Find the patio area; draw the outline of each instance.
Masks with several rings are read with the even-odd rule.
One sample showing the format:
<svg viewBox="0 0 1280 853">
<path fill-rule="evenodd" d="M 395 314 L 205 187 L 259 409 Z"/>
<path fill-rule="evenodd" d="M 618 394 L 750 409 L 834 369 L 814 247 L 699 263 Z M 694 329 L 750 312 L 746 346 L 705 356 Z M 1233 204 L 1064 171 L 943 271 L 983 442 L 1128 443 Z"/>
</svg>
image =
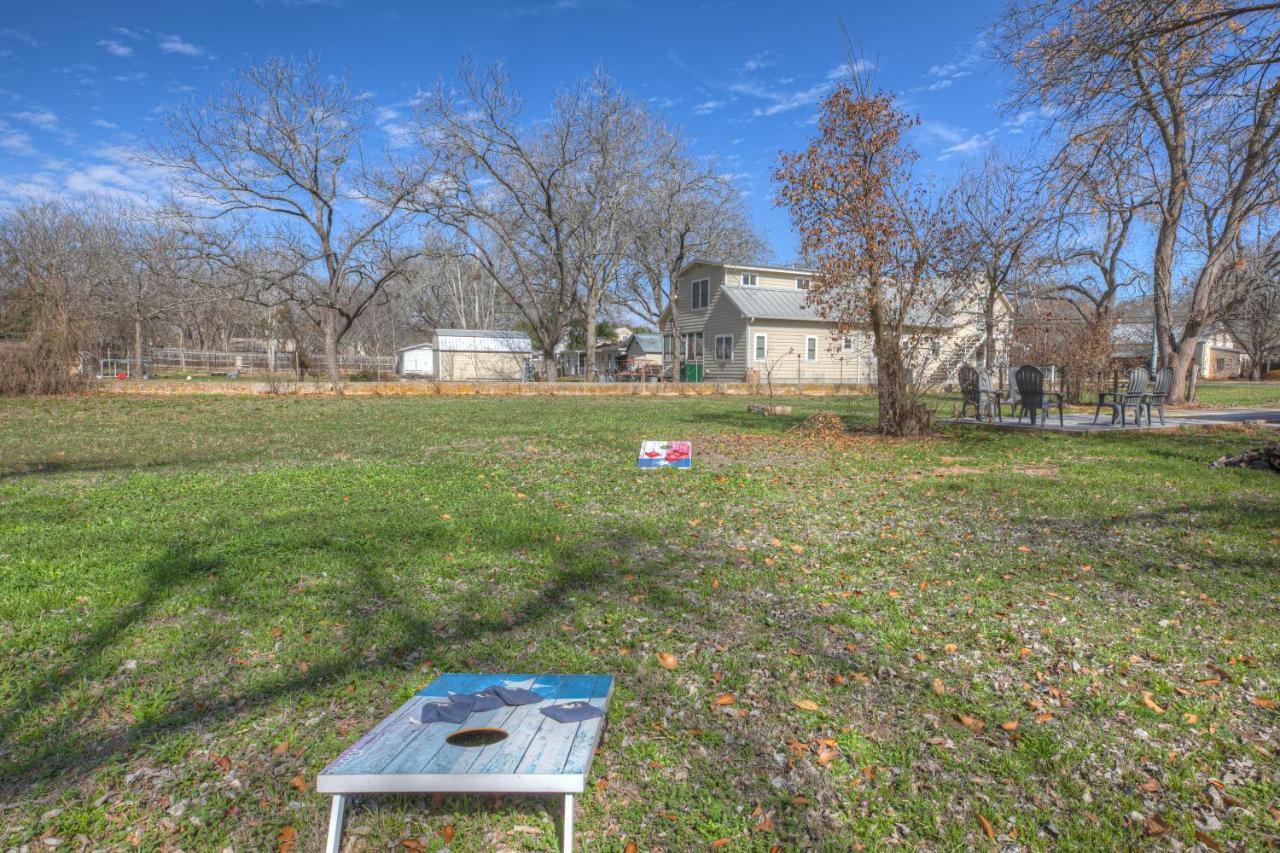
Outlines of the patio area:
<svg viewBox="0 0 1280 853">
<path fill-rule="evenodd" d="M 1012 430 L 1041 430 L 1076 434 L 1146 430 L 1170 430 L 1186 427 L 1206 427 L 1232 425 L 1248 425 L 1280 428 L 1280 409 L 1168 409 L 1163 426 L 1156 417 L 1148 427 L 1144 417 L 1140 425 L 1134 425 L 1131 420 L 1123 427 L 1118 420 L 1112 425 L 1109 413 L 1104 410 L 1094 424 L 1094 412 L 1065 412 L 1060 426 L 1056 411 L 1043 421 L 1033 424 L 1024 416 L 1020 423 L 1015 417 L 1006 415 L 1003 421 L 980 420 L 970 417 L 945 419 L 948 423 L 968 424 Z"/>
</svg>

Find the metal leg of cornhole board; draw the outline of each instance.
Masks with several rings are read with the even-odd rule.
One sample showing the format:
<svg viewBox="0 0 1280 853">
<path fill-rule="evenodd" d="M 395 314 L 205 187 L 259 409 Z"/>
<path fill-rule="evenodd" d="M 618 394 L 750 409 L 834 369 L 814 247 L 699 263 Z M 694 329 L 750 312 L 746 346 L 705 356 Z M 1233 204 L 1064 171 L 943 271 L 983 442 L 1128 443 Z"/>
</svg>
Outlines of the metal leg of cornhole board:
<svg viewBox="0 0 1280 853">
<path fill-rule="evenodd" d="M 342 832 L 345 808 L 347 797 L 343 795 L 335 795 L 332 800 L 328 836 L 325 849 L 326 853 L 340 853 Z"/>
<path fill-rule="evenodd" d="M 564 798 L 563 834 L 561 848 L 563 853 L 572 853 L 573 849 L 574 815 L 574 795 L 565 793 Z"/>
</svg>

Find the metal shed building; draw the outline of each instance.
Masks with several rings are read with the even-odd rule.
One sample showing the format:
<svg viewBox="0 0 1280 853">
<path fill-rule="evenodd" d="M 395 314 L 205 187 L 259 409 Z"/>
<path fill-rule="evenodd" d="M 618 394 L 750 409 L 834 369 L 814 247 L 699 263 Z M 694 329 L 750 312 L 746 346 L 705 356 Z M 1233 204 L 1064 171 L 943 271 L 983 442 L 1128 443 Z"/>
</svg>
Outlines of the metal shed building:
<svg viewBox="0 0 1280 853">
<path fill-rule="evenodd" d="M 426 377 L 442 380 L 474 381 L 493 380 L 520 381 L 531 377 L 533 352 L 531 341 L 525 332 L 457 329 L 436 329 L 429 341 L 401 349 L 396 369 L 403 375 Z"/>
</svg>

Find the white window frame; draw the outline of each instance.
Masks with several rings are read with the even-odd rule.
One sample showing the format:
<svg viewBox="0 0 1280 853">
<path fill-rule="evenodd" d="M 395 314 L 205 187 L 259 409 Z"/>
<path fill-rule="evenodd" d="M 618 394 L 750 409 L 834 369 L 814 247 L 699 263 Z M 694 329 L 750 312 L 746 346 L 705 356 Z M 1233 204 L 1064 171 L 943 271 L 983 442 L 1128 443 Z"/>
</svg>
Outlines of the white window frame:
<svg viewBox="0 0 1280 853">
<path fill-rule="evenodd" d="M 758 286 L 758 279 L 756 273 L 743 272 L 741 275 L 741 284 L 744 286 Z"/>
<path fill-rule="evenodd" d="M 855 350 L 854 339 L 854 335 L 843 335 L 841 338 L 841 348 L 842 352 L 852 352 Z"/>
<path fill-rule="evenodd" d="M 731 361 L 733 357 L 734 339 L 732 334 L 715 336 L 715 359 L 722 362 Z M 722 348 L 722 343 L 727 341 L 727 345 Z"/>
<path fill-rule="evenodd" d="M 691 306 L 692 310 L 705 310 L 709 304 L 709 279 L 702 279 L 691 282 Z"/>
<path fill-rule="evenodd" d="M 768 350 L 767 337 L 767 333 L 761 333 L 757 332 L 753 334 L 753 349 L 754 361 L 758 363 L 767 362 Z M 763 342 L 763 348 L 759 345 Z"/>
<path fill-rule="evenodd" d="M 693 361 L 702 360 L 705 351 L 703 347 L 704 337 L 702 331 L 684 333 L 684 348 L 685 352 L 684 361 Z"/>
<path fill-rule="evenodd" d="M 818 351 L 818 340 L 817 336 L 806 336 L 805 341 L 805 361 L 811 363 L 815 363 L 818 359 L 817 355 Z"/>
<path fill-rule="evenodd" d="M 808 291 L 811 287 L 811 279 L 807 277 L 798 277 L 795 282 L 796 290 Z"/>
</svg>

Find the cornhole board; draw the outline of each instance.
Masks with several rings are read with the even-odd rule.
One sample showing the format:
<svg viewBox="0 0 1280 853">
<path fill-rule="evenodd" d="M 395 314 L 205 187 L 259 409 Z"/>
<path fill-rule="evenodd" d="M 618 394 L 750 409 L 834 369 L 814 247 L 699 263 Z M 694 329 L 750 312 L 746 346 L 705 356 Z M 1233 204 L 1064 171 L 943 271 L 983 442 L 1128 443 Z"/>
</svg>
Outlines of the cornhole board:
<svg viewBox="0 0 1280 853">
<path fill-rule="evenodd" d="M 576 723 L 559 723 L 541 713 L 543 707 L 570 701 L 586 701 L 606 711 L 615 684 L 611 675 L 505 674 L 444 674 L 426 686 L 325 767 L 317 778 L 317 792 L 333 795 L 326 852 L 339 853 L 346 804 L 349 796 L 388 793 L 425 793 L 551 794 L 564 796 L 562 851 L 572 852 L 574 796 L 583 792 L 592 759 L 603 730 L 604 716 Z M 473 693 L 494 685 L 529 688 L 543 697 L 543 702 L 471 713 L 461 724 L 415 722 L 424 703 L 444 701 L 451 693 Z M 507 737 L 487 745 L 461 746 L 447 742 L 454 733 L 475 729 L 499 729 Z"/>
<path fill-rule="evenodd" d="M 692 443 L 686 440 L 676 441 L 653 441 L 647 440 L 642 442 L 638 456 L 637 464 L 639 468 L 647 469 L 669 467 L 691 469 L 692 455 Z"/>
</svg>

